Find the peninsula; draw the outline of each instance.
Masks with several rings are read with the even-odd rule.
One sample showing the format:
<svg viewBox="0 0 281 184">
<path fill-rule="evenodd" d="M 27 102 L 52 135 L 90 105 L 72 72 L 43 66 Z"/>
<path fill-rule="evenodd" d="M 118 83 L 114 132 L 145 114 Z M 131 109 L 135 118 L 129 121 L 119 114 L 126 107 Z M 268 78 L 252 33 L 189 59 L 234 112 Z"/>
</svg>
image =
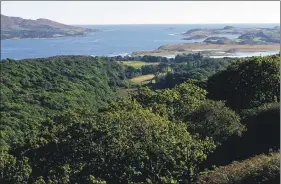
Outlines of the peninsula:
<svg viewBox="0 0 281 184">
<path fill-rule="evenodd" d="M 85 28 L 67 25 L 63 24 L 47 19 L 42 19 L 42 18 L 35 20 L 28 19 L 24 19 L 19 17 L 14 17 L 6 16 L 1 14 L 1 40 L 8 39 L 22 39 L 31 38 L 35 39 L 42 38 L 52 38 L 56 37 L 75 36 L 82 36 L 92 32 L 96 32 L 100 30 L 95 29 Z"/>
</svg>

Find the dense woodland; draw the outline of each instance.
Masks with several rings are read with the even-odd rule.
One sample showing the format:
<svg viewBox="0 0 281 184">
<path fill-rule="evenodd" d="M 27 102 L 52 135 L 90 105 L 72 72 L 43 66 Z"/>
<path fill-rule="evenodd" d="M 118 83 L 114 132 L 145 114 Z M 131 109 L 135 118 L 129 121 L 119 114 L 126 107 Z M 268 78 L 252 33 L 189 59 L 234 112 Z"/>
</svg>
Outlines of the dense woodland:
<svg viewBox="0 0 281 184">
<path fill-rule="evenodd" d="M 134 57 L 111 57 L 67 56 L 20 60 L 5 59 L 0 62 L 1 74 L 0 175 L 0 184 L 99 184 L 184 184 L 188 183 L 205 184 L 276 184 L 280 183 L 280 55 L 239 59 L 224 58 L 220 59 L 204 58 L 199 54 L 179 55 L 174 59 L 150 56 Z M 156 74 L 155 83 L 137 86 L 131 85 L 129 79 L 146 74 Z M 139 68 L 124 65 L 122 61 L 160 62 L 158 65 L 146 65 Z M 120 88 L 125 89 L 135 88 L 126 97 L 117 96 Z"/>
<path fill-rule="evenodd" d="M 131 66 L 127 66 L 125 70 L 126 78 L 130 79 L 140 75 L 153 74 L 165 73 L 167 75 L 163 75 L 156 78 L 157 85 L 154 85 L 154 87 L 163 88 L 173 87 L 177 84 L 181 83 L 188 79 L 193 79 L 201 81 L 206 81 L 208 77 L 220 71 L 225 69 L 231 63 L 232 59 L 228 58 L 220 58 L 216 59 L 212 58 L 207 58 L 203 57 L 199 52 L 194 54 L 186 54 L 178 55 L 174 58 L 169 58 L 157 56 L 135 56 L 131 57 L 127 56 L 123 57 L 119 56 L 110 58 L 106 57 L 102 58 L 103 60 L 112 61 L 119 61 L 123 62 L 130 61 L 141 61 L 154 63 L 159 63 L 159 65 L 145 65 L 140 68 L 136 68 Z"/>
</svg>

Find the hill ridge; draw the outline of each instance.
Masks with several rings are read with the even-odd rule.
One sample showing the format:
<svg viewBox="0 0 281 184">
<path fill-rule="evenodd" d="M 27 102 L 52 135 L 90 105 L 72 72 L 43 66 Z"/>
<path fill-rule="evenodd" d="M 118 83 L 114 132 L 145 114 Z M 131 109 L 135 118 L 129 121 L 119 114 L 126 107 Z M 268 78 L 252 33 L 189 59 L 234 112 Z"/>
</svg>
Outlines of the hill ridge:
<svg viewBox="0 0 281 184">
<path fill-rule="evenodd" d="M 82 36 L 86 34 L 91 32 L 95 32 L 100 31 L 96 29 L 86 28 L 64 24 L 49 19 L 43 18 L 39 18 L 35 20 L 29 19 L 25 19 L 20 17 L 16 17 L 8 16 L 1 14 L 1 40 L 4 39 L 12 39 L 35 38 L 48 38 L 68 36 Z"/>
</svg>

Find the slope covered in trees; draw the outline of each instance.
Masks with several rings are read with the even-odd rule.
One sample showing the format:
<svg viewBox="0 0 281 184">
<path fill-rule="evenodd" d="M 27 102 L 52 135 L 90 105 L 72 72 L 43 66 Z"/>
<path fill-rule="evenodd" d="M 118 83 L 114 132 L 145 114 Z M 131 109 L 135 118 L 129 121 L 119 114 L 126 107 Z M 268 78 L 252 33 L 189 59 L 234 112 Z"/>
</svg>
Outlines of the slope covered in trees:
<svg viewBox="0 0 281 184">
<path fill-rule="evenodd" d="M 258 183 L 271 184 L 276 184 L 280 183 L 280 153 L 272 153 L 268 155 L 259 155 L 246 160 L 240 162 L 236 162 L 227 166 L 217 168 L 213 171 L 206 174 L 201 177 L 197 183 L 202 184 L 226 184 L 224 183 L 233 184 L 254 184 Z"/>
<path fill-rule="evenodd" d="M 117 87 L 123 86 L 124 72 L 124 68 L 116 63 L 99 60 L 98 58 L 79 56 L 63 56 L 43 59 L 21 60 L 17 61 L 8 59 L 4 60 L 0 63 L 1 69 L 1 124 L 1 148 L 14 144 L 23 143 L 24 139 L 35 134 L 40 122 L 61 112 L 67 109 L 86 108 L 92 111 L 97 109 L 106 105 L 109 100 L 113 97 L 113 90 Z"/>
<path fill-rule="evenodd" d="M 280 101 L 280 55 L 272 55 L 274 56 L 262 57 L 254 57 L 245 61 L 246 60 L 239 60 L 233 63 L 224 71 L 219 72 L 208 79 L 207 85 L 207 89 L 209 93 L 209 97 L 216 100 L 226 100 L 228 105 L 234 109 L 240 109 L 247 108 L 263 104 L 263 103 L 274 102 Z"/>
<path fill-rule="evenodd" d="M 176 183 L 233 183 L 239 184 L 248 183 L 279 183 L 280 171 L 279 163 L 280 158 L 279 154 L 267 155 L 280 149 L 280 114 L 279 110 L 280 100 L 277 96 L 280 85 L 279 55 L 264 57 L 257 57 L 224 63 L 223 68 L 216 67 L 215 60 L 190 61 L 189 65 L 206 63 L 219 73 L 204 78 L 206 84 L 203 90 L 200 79 L 187 78 L 175 85 L 171 79 L 171 86 L 156 90 L 146 87 L 140 87 L 125 98 L 116 98 L 115 89 L 126 86 L 128 67 L 108 58 L 77 56 L 64 56 L 42 59 L 24 60 L 16 61 L 7 59 L 1 62 L 1 127 L 0 182 L 6 184 L 56 184 L 93 183 L 167 184 Z M 239 168 L 245 168 L 246 172 L 240 172 Z M 214 164 L 218 169 L 210 170 Z"/>
</svg>

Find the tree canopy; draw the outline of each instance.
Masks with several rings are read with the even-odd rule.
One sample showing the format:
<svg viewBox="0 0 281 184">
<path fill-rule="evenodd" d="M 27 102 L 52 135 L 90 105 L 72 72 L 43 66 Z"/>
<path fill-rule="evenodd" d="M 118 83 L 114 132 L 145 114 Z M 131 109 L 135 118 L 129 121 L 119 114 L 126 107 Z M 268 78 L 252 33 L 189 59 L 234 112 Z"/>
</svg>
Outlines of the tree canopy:
<svg viewBox="0 0 281 184">
<path fill-rule="evenodd" d="M 245 60 L 239 60 L 231 64 L 227 69 L 216 74 L 212 76 L 208 79 L 207 86 L 208 96 L 213 99 L 218 100 L 227 100 L 227 105 L 234 109 L 239 109 L 248 108 L 260 105 L 263 103 L 274 102 L 280 102 L 280 55 L 271 55 L 273 56 L 259 57 L 253 57 L 249 59 Z"/>
<path fill-rule="evenodd" d="M 255 57 L 240 60 L 203 58 L 199 55 L 184 55 L 176 58 L 182 61 L 170 63 L 170 59 L 162 62 L 161 57 L 140 57 L 140 59 L 161 63 L 137 68 L 121 64 L 122 57 L 55 56 L 57 57 L 20 60 L 5 59 L 0 63 L 1 71 L 0 88 L 1 86 L 0 121 L 0 183 L 7 184 L 107 184 L 153 184 L 218 183 L 247 183 L 277 184 L 280 170 L 279 164 L 280 156 L 275 153 L 269 156 L 272 151 L 277 152 L 280 148 L 280 106 L 279 89 L 280 83 L 279 56 Z M 130 85 L 130 78 L 141 74 L 141 72 L 157 72 L 159 78 L 155 83 L 137 88 Z M 117 91 L 121 89 L 130 90 L 130 94 L 124 97 L 119 97 Z"/>
</svg>

